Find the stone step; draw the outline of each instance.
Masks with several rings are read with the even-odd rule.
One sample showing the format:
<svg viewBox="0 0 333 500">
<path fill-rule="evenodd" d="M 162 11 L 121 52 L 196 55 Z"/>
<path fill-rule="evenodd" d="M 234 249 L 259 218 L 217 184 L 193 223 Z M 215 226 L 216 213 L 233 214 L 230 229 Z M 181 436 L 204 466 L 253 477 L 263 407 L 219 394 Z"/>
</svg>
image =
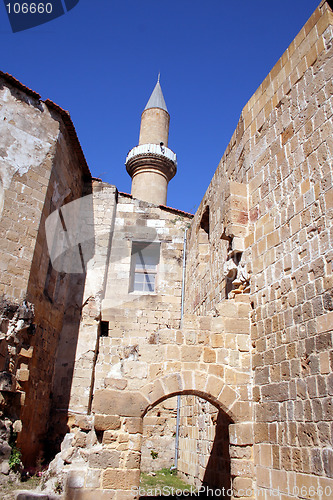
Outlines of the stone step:
<svg viewBox="0 0 333 500">
<path fill-rule="evenodd" d="M 59 500 L 61 496 L 57 496 L 51 493 L 46 493 L 37 491 L 29 490 L 18 490 L 14 492 L 15 494 L 15 500 L 32 500 L 36 499 L 43 500 Z"/>
</svg>

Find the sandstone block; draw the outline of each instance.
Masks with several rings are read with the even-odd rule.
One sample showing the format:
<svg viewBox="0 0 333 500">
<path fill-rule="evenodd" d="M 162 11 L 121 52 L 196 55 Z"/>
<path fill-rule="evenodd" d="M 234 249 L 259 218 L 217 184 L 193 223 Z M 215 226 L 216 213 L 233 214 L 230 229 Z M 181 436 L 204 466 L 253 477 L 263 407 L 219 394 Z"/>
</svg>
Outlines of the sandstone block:
<svg viewBox="0 0 333 500">
<path fill-rule="evenodd" d="M 32 358 L 33 354 L 33 350 L 34 350 L 33 346 L 32 346 L 28 348 L 30 349 L 21 348 L 20 352 L 20 356 L 28 358 Z"/>
<path fill-rule="evenodd" d="M 253 444 L 254 440 L 253 435 L 253 423 L 239 423 L 237 424 L 230 424 L 229 428 L 230 440 L 230 444 L 237 445 L 241 446 Z"/>
<path fill-rule="evenodd" d="M 101 470 L 97 469 L 88 469 L 86 473 L 85 486 L 87 488 L 99 488 L 100 486 Z"/>
<path fill-rule="evenodd" d="M 237 393 L 231 388 L 227 386 L 225 386 L 222 391 L 219 397 L 219 400 L 225 408 L 229 408 L 236 402 L 237 398 Z"/>
<path fill-rule="evenodd" d="M 102 485 L 103 489 L 125 490 L 129 490 L 139 484 L 140 470 L 118 469 L 105 469 L 102 474 Z"/>
<path fill-rule="evenodd" d="M 317 325 L 317 329 L 318 333 L 328 332 L 333 330 L 333 311 L 326 314 L 320 316 L 316 318 Z"/>
<path fill-rule="evenodd" d="M 124 429 L 130 434 L 142 433 L 143 427 L 143 422 L 142 418 L 136 417 L 129 417 L 124 420 Z"/>
<path fill-rule="evenodd" d="M 106 430 L 103 434 L 103 444 L 107 445 L 111 445 L 116 443 L 117 441 L 118 435 L 117 431 Z"/>
<path fill-rule="evenodd" d="M 233 493 L 235 497 L 248 497 L 253 496 L 254 491 L 253 490 L 253 484 L 252 479 L 248 478 L 240 477 L 236 477 L 233 481 L 232 488 L 233 486 Z"/>
<path fill-rule="evenodd" d="M 67 475 L 66 482 L 66 487 L 69 488 L 82 488 L 84 487 L 85 475 L 85 470 L 79 469 L 77 470 L 70 470 Z"/>
<path fill-rule="evenodd" d="M 80 415 L 75 415 L 75 425 L 77 425 L 81 429 L 87 431 L 91 430 L 93 426 L 92 422 L 92 418 L 88 416 Z"/>
<path fill-rule="evenodd" d="M 182 346 L 181 351 L 181 361 L 184 362 L 195 362 L 199 361 L 201 356 L 202 348 L 197 346 Z"/>
<path fill-rule="evenodd" d="M 182 390 L 182 379 L 179 373 L 165 377 L 163 380 L 167 393 L 176 393 Z"/>
<path fill-rule="evenodd" d="M 211 318 L 211 331 L 214 332 L 223 332 L 224 330 L 224 318 L 221 316 L 217 316 L 219 317 L 215 317 Z"/>
<path fill-rule="evenodd" d="M 236 338 L 238 350 L 241 352 L 248 352 L 250 349 L 250 342 L 249 335 L 243 334 L 237 335 L 237 338 Z"/>
<path fill-rule="evenodd" d="M 252 461 L 246 460 L 235 459 L 231 459 L 231 475 L 234 476 L 238 476 L 253 477 L 254 473 L 254 465 Z"/>
<path fill-rule="evenodd" d="M 115 468 L 119 467 L 120 457 L 120 452 L 115 450 L 101 449 L 103 450 L 89 453 L 89 468 L 105 469 L 109 467 Z"/>
<path fill-rule="evenodd" d="M 129 452 L 125 462 L 125 467 L 128 469 L 139 469 L 140 467 L 141 457 L 141 453 Z"/>
<path fill-rule="evenodd" d="M 190 389 L 194 387 L 193 372 L 191 371 L 183 371 L 182 374 L 183 384 L 183 388 L 186 389 Z"/>
<path fill-rule="evenodd" d="M 230 449 L 230 458 L 245 459 L 249 460 L 253 458 L 253 453 L 252 446 L 230 446 L 229 451 Z"/>
<path fill-rule="evenodd" d="M 238 318 L 232 319 L 226 318 L 225 321 L 225 331 L 229 333 L 249 334 L 250 332 L 250 323 L 248 319 L 236 319 Z"/>
<path fill-rule="evenodd" d="M 123 379 L 105 378 L 105 387 L 108 388 L 119 390 L 124 390 L 127 386 L 127 380 Z"/>
<path fill-rule="evenodd" d="M 29 370 L 27 369 L 18 369 L 16 373 L 16 377 L 18 381 L 23 382 L 27 382 L 29 379 Z"/>
<path fill-rule="evenodd" d="M 94 426 L 97 431 L 114 430 L 119 429 L 121 424 L 119 416 L 115 415 L 102 415 L 96 414 L 94 418 Z"/>
<path fill-rule="evenodd" d="M 211 346 L 214 348 L 224 347 L 224 338 L 225 338 L 223 334 L 213 333 L 210 340 L 211 342 Z"/>
<path fill-rule="evenodd" d="M 140 495 L 136 494 L 135 490 L 132 490 L 132 489 L 128 491 L 125 490 L 116 492 L 116 500 L 138 500 Z"/>
<path fill-rule="evenodd" d="M 66 500 L 96 500 L 98 494 L 98 500 L 116 500 L 116 492 L 111 490 L 103 490 L 99 489 L 96 493 L 96 489 L 88 488 L 90 489 L 71 490 L 67 493 Z"/>
<path fill-rule="evenodd" d="M 207 375 L 202 373 L 196 373 L 198 372 L 194 373 L 194 388 L 198 391 L 204 391 L 206 386 L 207 380 Z"/>
<path fill-rule="evenodd" d="M 242 422 L 243 421 L 247 421 L 251 419 L 252 417 L 252 407 L 253 403 L 249 401 L 237 401 L 232 407 L 232 412 L 236 421 Z"/>
<path fill-rule="evenodd" d="M 237 318 L 238 316 L 238 311 L 236 303 L 233 301 L 226 300 L 218 304 L 216 307 L 221 317 L 221 318 L 223 322 L 223 318 Z"/>
<path fill-rule="evenodd" d="M 93 402 L 93 411 L 99 414 L 109 415 L 130 416 L 141 416 L 144 411 L 149 405 L 149 401 L 141 394 L 137 392 L 125 392 L 105 389 L 103 390 L 96 390 Z"/>
</svg>

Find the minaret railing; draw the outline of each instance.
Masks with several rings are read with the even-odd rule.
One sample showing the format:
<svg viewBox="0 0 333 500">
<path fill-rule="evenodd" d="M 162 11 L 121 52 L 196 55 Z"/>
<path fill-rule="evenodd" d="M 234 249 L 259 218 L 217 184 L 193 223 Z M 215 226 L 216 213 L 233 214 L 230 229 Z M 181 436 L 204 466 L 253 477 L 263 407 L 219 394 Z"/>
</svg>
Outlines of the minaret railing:
<svg viewBox="0 0 333 500">
<path fill-rule="evenodd" d="M 144 144 L 135 147 L 129 152 L 126 158 L 126 163 L 135 156 L 149 154 L 155 155 L 159 155 L 167 158 L 173 162 L 177 165 L 177 157 L 175 153 L 170 149 L 162 145 L 154 144 Z"/>
</svg>

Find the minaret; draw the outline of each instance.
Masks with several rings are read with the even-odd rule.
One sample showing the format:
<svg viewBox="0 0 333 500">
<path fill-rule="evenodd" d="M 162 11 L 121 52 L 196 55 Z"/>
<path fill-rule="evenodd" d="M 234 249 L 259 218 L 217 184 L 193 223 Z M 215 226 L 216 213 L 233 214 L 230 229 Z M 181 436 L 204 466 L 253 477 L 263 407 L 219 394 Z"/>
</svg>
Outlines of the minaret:
<svg viewBox="0 0 333 500">
<path fill-rule="evenodd" d="M 139 144 L 130 151 L 126 159 L 126 167 L 127 171 L 132 178 L 132 186 L 131 193 L 133 197 L 158 205 L 166 205 L 168 182 L 176 175 L 177 165 L 176 155 L 167 147 L 168 143 L 169 126 L 170 116 L 167 109 L 160 84 L 158 75 L 158 80 L 147 104 L 141 116 L 141 122 Z"/>
</svg>

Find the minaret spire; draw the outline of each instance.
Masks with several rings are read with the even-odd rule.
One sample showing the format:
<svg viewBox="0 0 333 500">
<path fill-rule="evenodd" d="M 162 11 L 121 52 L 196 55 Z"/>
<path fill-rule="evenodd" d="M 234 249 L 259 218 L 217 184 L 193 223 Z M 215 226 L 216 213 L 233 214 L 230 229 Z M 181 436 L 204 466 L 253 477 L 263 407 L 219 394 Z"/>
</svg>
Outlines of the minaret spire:
<svg viewBox="0 0 333 500">
<path fill-rule="evenodd" d="M 132 188 L 131 192 L 133 197 L 152 203 L 159 205 L 165 205 L 167 198 L 167 191 L 168 183 L 176 173 L 177 167 L 176 155 L 168 147 L 168 137 L 170 116 L 167 109 L 160 83 L 160 72 L 156 84 L 141 117 L 141 123 L 139 141 L 139 145 L 131 150 L 126 159 L 126 168 L 129 174 L 132 178 Z"/>
<path fill-rule="evenodd" d="M 159 73 L 157 82 L 153 91 L 149 99 L 145 108 L 145 110 L 151 108 L 160 108 L 168 112 L 166 104 L 164 98 L 160 83 L 160 73 Z"/>
</svg>

